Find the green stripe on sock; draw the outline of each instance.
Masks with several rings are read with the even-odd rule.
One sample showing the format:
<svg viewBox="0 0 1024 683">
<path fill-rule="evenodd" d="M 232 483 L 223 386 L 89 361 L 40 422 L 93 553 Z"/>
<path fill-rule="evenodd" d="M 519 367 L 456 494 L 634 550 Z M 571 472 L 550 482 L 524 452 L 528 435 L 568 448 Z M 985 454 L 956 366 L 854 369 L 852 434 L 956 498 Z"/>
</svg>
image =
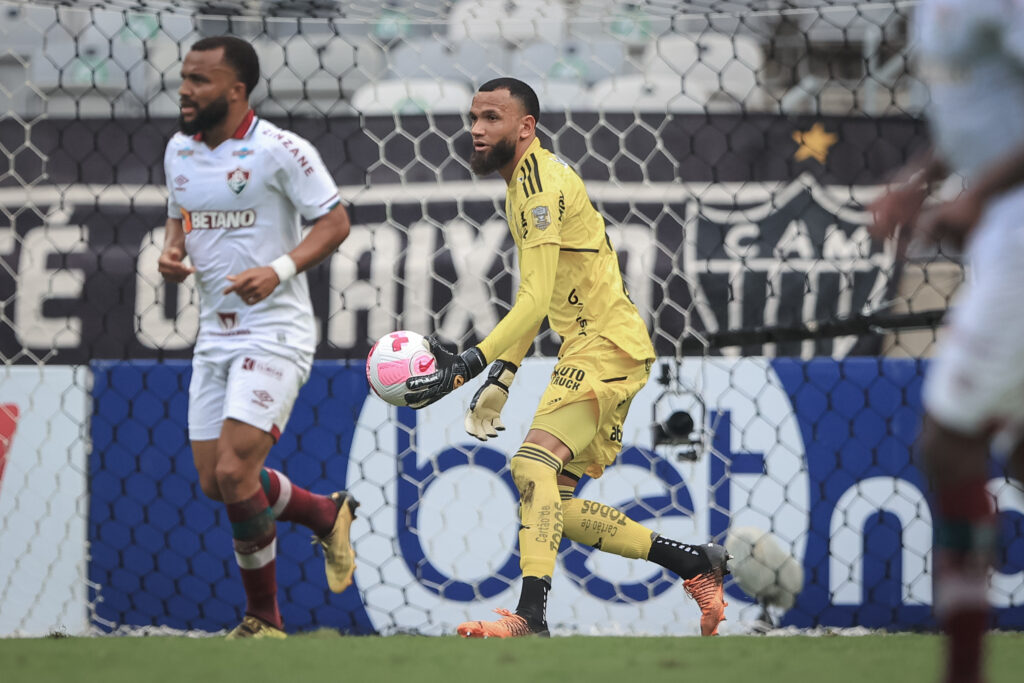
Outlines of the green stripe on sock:
<svg viewBox="0 0 1024 683">
<path fill-rule="evenodd" d="M 271 510 L 269 507 L 252 518 L 238 522 L 231 522 L 233 539 L 248 540 L 257 539 L 267 534 L 272 528 L 274 524 L 274 518 Z"/>
<path fill-rule="evenodd" d="M 977 551 L 988 551 L 995 548 L 998 543 L 998 531 L 996 527 L 988 524 L 979 525 L 963 520 L 937 520 L 935 527 L 935 542 L 937 546 L 960 552 Z"/>
</svg>

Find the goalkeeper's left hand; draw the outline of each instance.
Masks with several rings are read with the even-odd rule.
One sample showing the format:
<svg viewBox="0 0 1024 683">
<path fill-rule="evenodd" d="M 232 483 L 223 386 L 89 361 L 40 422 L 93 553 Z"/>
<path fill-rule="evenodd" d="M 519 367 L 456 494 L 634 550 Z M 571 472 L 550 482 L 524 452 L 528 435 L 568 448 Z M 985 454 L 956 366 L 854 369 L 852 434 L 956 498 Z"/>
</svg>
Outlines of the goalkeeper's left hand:
<svg viewBox="0 0 1024 683">
<path fill-rule="evenodd" d="M 457 355 L 451 346 L 443 342 L 435 335 L 431 335 L 426 338 L 429 349 L 434 356 L 437 369 L 431 374 L 409 378 L 406 382 L 406 386 L 409 391 L 405 396 L 406 402 L 412 408 L 419 409 L 430 405 L 479 374 L 486 366 L 486 359 L 476 346 L 472 347 Z"/>
<path fill-rule="evenodd" d="M 505 429 L 500 417 L 501 411 L 508 397 L 509 389 L 518 367 L 509 361 L 497 360 L 492 365 L 486 382 L 475 394 L 465 418 L 465 428 L 467 433 L 482 441 L 499 436 L 497 432 Z"/>
</svg>

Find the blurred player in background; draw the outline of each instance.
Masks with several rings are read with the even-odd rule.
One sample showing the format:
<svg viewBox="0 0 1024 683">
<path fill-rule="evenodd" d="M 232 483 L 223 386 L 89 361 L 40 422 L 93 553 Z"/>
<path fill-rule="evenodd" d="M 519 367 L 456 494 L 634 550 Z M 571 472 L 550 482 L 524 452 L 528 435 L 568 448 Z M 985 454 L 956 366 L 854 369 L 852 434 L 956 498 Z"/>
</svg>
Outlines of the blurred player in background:
<svg viewBox="0 0 1024 683">
<path fill-rule="evenodd" d="M 317 337 L 307 281 L 301 274 L 336 250 L 349 233 L 350 225 L 335 184 L 316 150 L 305 140 L 255 116 L 247 101 L 261 74 L 256 53 L 246 41 L 224 35 L 198 40 L 187 54 L 182 67 L 180 131 L 166 147 L 164 164 L 169 194 L 165 242 L 158 269 L 168 281 L 180 282 L 194 272 L 200 297 L 200 326 L 194 352 L 188 416 L 190 440 L 201 487 L 207 497 L 225 503 L 247 600 L 244 620 L 227 637 L 285 638 L 277 600 L 275 519 L 300 523 L 311 529 L 324 549 L 329 587 L 339 593 L 351 583 L 355 564 L 349 533 L 356 503 L 344 492 L 318 496 L 293 485 L 283 474 L 263 467 L 267 455 L 283 430 L 300 389 L 309 376 Z M 303 238 L 300 217 L 314 224 Z"/>
<path fill-rule="evenodd" d="M 945 681 L 951 683 L 983 682 L 983 638 L 989 624 L 988 576 L 997 548 L 997 518 L 987 489 L 989 445 L 999 430 L 1017 439 L 1010 465 L 1015 479 L 1024 480 L 1024 330 L 1024 190 L 1018 186 L 1024 178 L 1024 22 L 1024 4 L 1019 0 L 926 0 L 916 10 L 918 55 L 932 94 L 928 115 L 935 148 L 905 168 L 892 190 L 873 205 L 875 237 L 891 237 L 899 227 L 965 246 L 972 276 L 950 312 L 948 326 L 923 387 L 925 415 L 918 446 L 935 498 L 935 554 L 934 607 L 937 619 L 948 636 Z M 957 199 L 922 212 L 922 204 L 934 183 L 945 177 L 949 169 L 963 176 L 967 186 Z"/>
<path fill-rule="evenodd" d="M 499 418 L 515 374 L 546 316 L 563 341 L 558 361 L 525 440 L 510 462 L 511 473 L 520 494 L 520 549 L 523 578 L 521 597 L 516 611 L 498 610 L 499 620 L 461 623 L 457 632 L 466 637 L 500 637 L 547 635 L 546 604 L 561 537 L 624 557 L 646 559 L 678 574 L 702 610 L 701 634 L 714 635 L 724 615 L 723 582 L 728 555 L 720 544 L 688 545 L 662 537 L 611 507 L 573 497 L 582 476 L 600 477 L 621 449 L 623 424 L 633 397 L 647 382 L 655 354 L 645 324 L 624 288 L 617 256 L 606 235 L 603 217 L 593 208 L 580 177 L 559 158 L 541 147 L 535 133 L 540 111 L 537 96 L 527 84 L 512 78 L 498 78 L 480 86 L 469 113 L 473 148 L 470 164 L 475 175 L 499 172 L 508 185 L 504 211 L 518 252 L 521 283 L 512 309 L 480 344 L 457 356 L 431 337 L 438 369 L 434 374 L 407 380 L 409 404 L 416 408 L 431 404 L 479 373 L 492 361 L 487 380 L 473 398 L 464 423 L 468 432 L 484 442 L 504 428 Z"/>
</svg>

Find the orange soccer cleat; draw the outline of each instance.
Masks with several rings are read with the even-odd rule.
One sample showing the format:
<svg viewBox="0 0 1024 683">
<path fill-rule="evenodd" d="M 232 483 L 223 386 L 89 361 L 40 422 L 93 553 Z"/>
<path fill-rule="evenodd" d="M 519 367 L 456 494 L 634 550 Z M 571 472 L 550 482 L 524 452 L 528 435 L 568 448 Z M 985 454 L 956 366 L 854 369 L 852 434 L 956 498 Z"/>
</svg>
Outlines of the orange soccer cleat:
<svg viewBox="0 0 1024 683">
<path fill-rule="evenodd" d="M 728 604 L 724 599 L 723 583 L 725 575 L 729 573 L 727 563 L 731 557 L 723 546 L 709 543 L 705 548 L 708 558 L 711 563 L 711 569 L 683 582 L 684 589 L 697 603 L 701 610 L 701 636 L 709 636 L 718 635 L 718 625 L 725 620 L 724 609 Z"/>
<path fill-rule="evenodd" d="M 457 631 L 460 635 L 466 638 L 502 638 L 532 636 L 549 637 L 550 633 L 546 628 L 534 629 L 525 618 L 505 609 L 498 608 L 493 610 L 503 617 L 496 621 L 476 621 L 464 622 L 458 626 Z"/>
</svg>

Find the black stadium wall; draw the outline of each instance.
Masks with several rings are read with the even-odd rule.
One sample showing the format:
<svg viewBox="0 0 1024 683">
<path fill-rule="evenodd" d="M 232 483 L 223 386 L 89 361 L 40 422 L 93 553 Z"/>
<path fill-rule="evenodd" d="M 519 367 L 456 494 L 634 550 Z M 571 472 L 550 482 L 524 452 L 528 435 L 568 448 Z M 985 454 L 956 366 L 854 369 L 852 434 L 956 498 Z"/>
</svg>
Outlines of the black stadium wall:
<svg viewBox="0 0 1024 683">
<path fill-rule="evenodd" d="M 540 137 L 583 176 L 597 207 L 603 212 L 633 298 L 648 319 L 659 355 L 676 353 L 685 330 L 705 331 L 787 324 L 863 309 L 888 281 L 892 260 L 880 246 L 865 243 L 864 210 L 853 189 L 875 187 L 927 140 L 923 122 L 911 118 L 791 117 L 764 115 L 651 115 L 543 114 Z M 12 162 L 0 182 L 0 277 L 0 354 L 19 363 L 79 364 L 98 359 L 189 357 L 189 328 L 177 315 L 187 289 L 164 285 L 156 276 L 157 228 L 164 223 L 162 158 L 166 142 L 176 129 L 175 120 L 41 119 L 26 125 L 8 118 L 0 123 L 0 144 Z M 313 142 L 342 190 L 355 228 L 369 230 L 308 275 L 321 330 L 318 358 L 361 358 L 379 331 L 424 325 L 466 344 L 480 338 L 514 298 L 514 245 L 504 226 L 502 185 L 494 182 L 473 184 L 467 163 L 471 140 L 459 115 L 274 120 Z M 801 154 L 803 137 L 818 129 L 834 136 L 823 154 Z M 848 353 L 878 353 L 878 337 L 869 335 L 844 350 Z M 833 272 L 818 272 L 805 264 L 825 259 L 844 264 Z M 779 343 L 775 355 L 801 355 L 801 342 Z M 833 340 L 814 341 L 814 356 L 837 353 Z M 553 356 L 558 345 L 549 334 L 539 348 Z M 778 299 L 772 320 L 765 319 L 769 295 Z M 742 243 L 749 260 L 729 248 Z M 745 347 L 744 355 L 756 355 L 761 347 Z M 799 223 L 799 245 L 790 239 Z M 546 131 L 560 131 L 554 144 Z"/>
</svg>

